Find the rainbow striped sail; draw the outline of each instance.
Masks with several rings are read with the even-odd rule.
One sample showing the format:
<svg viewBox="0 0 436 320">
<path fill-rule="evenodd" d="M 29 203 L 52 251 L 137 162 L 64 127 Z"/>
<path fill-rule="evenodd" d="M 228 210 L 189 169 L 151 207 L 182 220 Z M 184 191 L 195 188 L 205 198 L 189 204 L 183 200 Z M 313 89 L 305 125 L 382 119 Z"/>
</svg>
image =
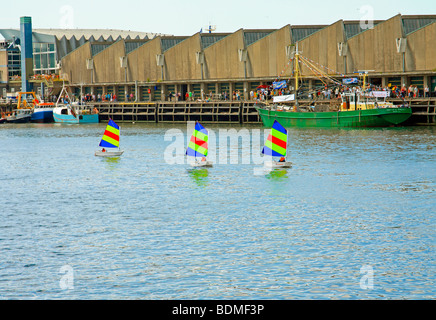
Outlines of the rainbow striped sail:
<svg viewBox="0 0 436 320">
<path fill-rule="evenodd" d="M 196 122 L 195 128 L 187 149 L 186 154 L 186 155 L 194 157 L 207 157 L 208 153 L 208 131 L 198 122 Z"/>
<path fill-rule="evenodd" d="M 275 157 L 286 157 L 287 153 L 287 147 L 288 137 L 287 130 L 276 120 L 275 120 L 269 136 L 265 144 L 265 146 L 262 152 L 263 154 Z"/>
<path fill-rule="evenodd" d="M 105 148 L 119 148 L 120 140 L 120 129 L 118 125 L 111 119 L 110 119 L 102 138 L 102 139 L 99 146 Z"/>
</svg>

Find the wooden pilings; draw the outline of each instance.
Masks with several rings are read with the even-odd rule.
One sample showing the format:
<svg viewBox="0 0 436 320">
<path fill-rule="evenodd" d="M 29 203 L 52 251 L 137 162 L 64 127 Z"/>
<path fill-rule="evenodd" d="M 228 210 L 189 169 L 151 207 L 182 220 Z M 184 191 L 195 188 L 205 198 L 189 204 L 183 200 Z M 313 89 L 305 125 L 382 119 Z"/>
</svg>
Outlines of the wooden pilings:
<svg viewBox="0 0 436 320">
<path fill-rule="evenodd" d="M 99 111 L 100 119 L 104 121 L 111 118 L 119 122 L 177 122 L 198 121 L 206 123 L 260 123 L 260 118 L 255 108 L 253 102 L 250 103 L 241 101 L 223 102 L 205 102 L 193 101 L 191 102 L 167 102 L 145 103 L 96 103 L 95 106 Z"/>
</svg>

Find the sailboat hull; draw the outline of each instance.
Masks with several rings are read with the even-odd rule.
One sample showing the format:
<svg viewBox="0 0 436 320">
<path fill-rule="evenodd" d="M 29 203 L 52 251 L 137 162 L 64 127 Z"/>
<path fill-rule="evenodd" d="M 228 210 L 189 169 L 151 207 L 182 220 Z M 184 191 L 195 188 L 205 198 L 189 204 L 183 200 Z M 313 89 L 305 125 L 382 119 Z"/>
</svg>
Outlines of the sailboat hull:
<svg viewBox="0 0 436 320">
<path fill-rule="evenodd" d="M 268 161 L 264 163 L 264 166 L 268 168 L 292 168 L 292 163 L 288 162 L 280 162 L 272 161 Z"/>
<path fill-rule="evenodd" d="M 213 162 L 209 161 L 194 161 L 196 162 L 192 162 L 191 165 L 193 167 L 213 167 Z"/>
<path fill-rule="evenodd" d="M 123 150 L 117 151 L 109 151 L 103 152 L 99 150 L 95 152 L 95 156 L 102 157 L 116 157 L 121 156 L 124 152 Z"/>
</svg>

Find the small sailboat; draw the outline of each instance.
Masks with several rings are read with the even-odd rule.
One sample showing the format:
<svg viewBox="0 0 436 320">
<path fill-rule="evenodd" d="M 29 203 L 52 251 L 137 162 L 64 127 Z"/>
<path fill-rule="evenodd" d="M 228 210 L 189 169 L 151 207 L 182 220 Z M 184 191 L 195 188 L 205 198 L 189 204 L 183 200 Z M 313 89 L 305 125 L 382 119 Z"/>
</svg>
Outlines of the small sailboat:
<svg viewBox="0 0 436 320">
<path fill-rule="evenodd" d="M 213 163 L 207 160 L 208 150 L 208 131 L 198 122 L 196 122 L 195 128 L 187 149 L 186 154 L 188 156 L 194 157 L 195 161 L 191 163 L 191 167 L 212 167 Z M 200 158 L 200 160 L 197 159 Z"/>
<path fill-rule="evenodd" d="M 264 166 L 271 168 L 292 168 L 292 163 L 286 161 L 287 153 L 288 133 L 286 129 L 276 120 L 275 120 L 268 138 L 265 144 L 265 146 L 262 152 L 265 155 L 275 157 L 280 157 L 280 161 L 266 161 Z"/>
<path fill-rule="evenodd" d="M 106 157 L 113 157 L 120 156 L 125 152 L 119 148 L 120 140 L 120 127 L 111 119 L 110 119 L 106 128 L 99 146 L 102 147 L 102 150 L 98 150 L 95 152 L 95 156 Z"/>
</svg>

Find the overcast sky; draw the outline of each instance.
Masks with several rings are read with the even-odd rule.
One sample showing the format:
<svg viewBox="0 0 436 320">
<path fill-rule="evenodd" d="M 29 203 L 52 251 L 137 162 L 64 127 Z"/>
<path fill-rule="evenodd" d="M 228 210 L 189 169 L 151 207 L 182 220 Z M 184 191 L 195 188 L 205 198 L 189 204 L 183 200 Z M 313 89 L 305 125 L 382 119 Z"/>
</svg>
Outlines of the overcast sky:
<svg viewBox="0 0 436 320">
<path fill-rule="evenodd" d="M 386 20 L 400 13 L 404 15 L 425 14 L 436 14 L 436 0 L 378 0 L 338 0 L 334 1 L 306 0 L 275 0 L 271 1 L 259 0 L 244 1 L 236 0 L 222 0 L 218 1 L 202 0 L 163 0 L 159 1 L 139 0 L 65 0 L 9 0 L 2 1 L 1 8 L 0 28 L 19 28 L 19 17 L 24 16 L 31 16 L 34 28 L 116 29 L 158 33 L 185 36 L 191 36 L 201 30 L 205 31 L 209 24 L 216 25 L 216 32 L 234 32 L 242 28 L 247 29 L 279 29 L 288 24 L 295 25 L 323 24 L 328 25 L 340 20 Z"/>
</svg>

